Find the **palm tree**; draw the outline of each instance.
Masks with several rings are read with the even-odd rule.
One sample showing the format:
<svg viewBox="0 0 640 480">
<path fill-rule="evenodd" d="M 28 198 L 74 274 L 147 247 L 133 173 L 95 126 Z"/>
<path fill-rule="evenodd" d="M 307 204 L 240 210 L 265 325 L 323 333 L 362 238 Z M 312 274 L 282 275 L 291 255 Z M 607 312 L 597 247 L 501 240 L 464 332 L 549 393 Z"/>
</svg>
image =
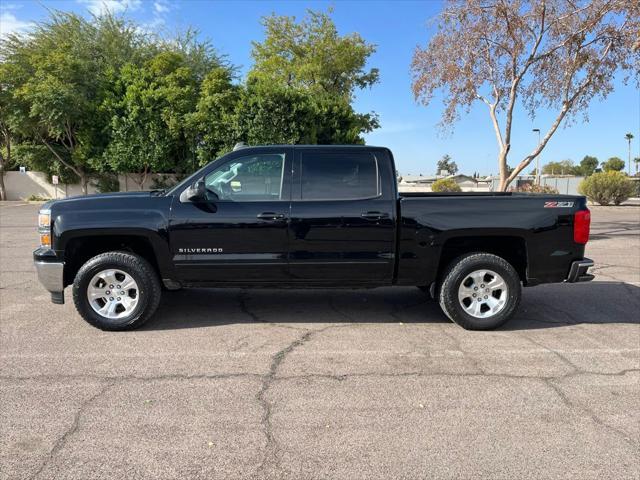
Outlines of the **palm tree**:
<svg viewBox="0 0 640 480">
<path fill-rule="evenodd" d="M 628 144 L 628 171 L 630 177 L 631 175 L 631 141 L 634 137 L 634 135 L 630 133 L 625 134 L 625 139 L 627 140 Z"/>
</svg>

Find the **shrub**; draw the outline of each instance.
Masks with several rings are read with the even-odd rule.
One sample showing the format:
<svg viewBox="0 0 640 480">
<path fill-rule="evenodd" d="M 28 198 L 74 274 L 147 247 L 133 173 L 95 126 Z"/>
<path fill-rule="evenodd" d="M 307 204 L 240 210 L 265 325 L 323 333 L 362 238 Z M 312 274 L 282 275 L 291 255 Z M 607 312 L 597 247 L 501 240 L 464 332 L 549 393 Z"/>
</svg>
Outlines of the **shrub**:
<svg viewBox="0 0 640 480">
<path fill-rule="evenodd" d="M 633 195 L 634 189 L 633 183 L 623 173 L 616 171 L 607 171 L 609 172 L 596 173 L 582 181 L 578 189 L 580 193 L 588 197 L 588 199 L 602 205 L 608 205 L 612 203 L 619 205 Z"/>
<path fill-rule="evenodd" d="M 50 198 L 39 196 L 41 195 L 33 194 L 32 194 L 28 197 L 27 197 L 26 201 L 33 202 L 40 202 L 52 200 Z"/>
<path fill-rule="evenodd" d="M 512 191 L 526 193 L 552 194 L 559 194 L 558 190 L 550 186 L 546 185 L 539 185 L 530 183 L 526 183 L 512 190 Z"/>
<path fill-rule="evenodd" d="M 461 192 L 462 190 L 460 187 L 453 179 L 444 178 L 437 180 L 433 183 L 431 188 L 433 192 Z"/>
</svg>

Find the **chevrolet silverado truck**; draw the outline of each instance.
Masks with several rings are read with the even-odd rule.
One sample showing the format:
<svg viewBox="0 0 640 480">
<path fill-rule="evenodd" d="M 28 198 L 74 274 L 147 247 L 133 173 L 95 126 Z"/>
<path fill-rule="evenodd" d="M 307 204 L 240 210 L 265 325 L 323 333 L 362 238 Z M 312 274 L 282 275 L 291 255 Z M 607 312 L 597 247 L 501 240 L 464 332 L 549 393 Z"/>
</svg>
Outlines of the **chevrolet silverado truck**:
<svg viewBox="0 0 640 480">
<path fill-rule="evenodd" d="M 89 323 L 106 331 L 136 328 L 148 320 L 159 305 L 162 290 L 199 287 L 371 288 L 385 286 L 416 286 L 437 300 L 447 317 L 464 328 L 479 330 L 498 328 L 514 315 L 521 298 L 521 287 L 554 282 L 580 282 L 594 279 L 587 271 L 594 263 L 583 256 L 590 229 L 590 214 L 583 196 L 506 193 L 399 193 L 393 156 L 388 148 L 364 146 L 284 146 L 241 147 L 201 168 L 174 187 L 164 191 L 113 193 L 70 198 L 45 203 L 39 213 L 40 247 L 33 253 L 39 280 L 50 293 L 53 303 L 64 304 L 64 288 L 71 285 L 74 303 L 80 315 Z"/>
</svg>

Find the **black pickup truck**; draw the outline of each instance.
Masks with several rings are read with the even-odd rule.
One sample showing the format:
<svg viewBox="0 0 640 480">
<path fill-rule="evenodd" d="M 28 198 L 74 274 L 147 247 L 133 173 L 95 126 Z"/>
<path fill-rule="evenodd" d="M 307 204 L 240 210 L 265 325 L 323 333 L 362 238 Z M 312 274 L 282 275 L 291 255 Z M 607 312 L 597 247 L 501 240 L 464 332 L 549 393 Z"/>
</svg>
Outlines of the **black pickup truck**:
<svg viewBox="0 0 640 480">
<path fill-rule="evenodd" d="M 40 247 L 33 254 L 40 281 L 51 294 L 53 303 L 64 303 L 64 287 L 73 284 L 73 299 L 79 313 L 88 323 L 105 330 L 120 330 L 138 327 L 151 317 L 158 306 L 162 289 L 171 290 L 187 287 L 343 287 L 416 286 L 438 300 L 446 316 L 466 329 L 489 329 L 499 327 L 515 313 L 521 297 L 521 287 L 553 282 L 576 282 L 594 279 L 587 271 L 594 263 L 583 255 L 589 234 L 590 214 L 583 196 L 498 193 L 410 194 L 398 193 L 393 154 L 386 148 L 363 146 L 267 146 L 240 148 L 212 162 L 167 191 L 116 193 L 71 198 L 45 203 L 39 214 Z"/>
</svg>

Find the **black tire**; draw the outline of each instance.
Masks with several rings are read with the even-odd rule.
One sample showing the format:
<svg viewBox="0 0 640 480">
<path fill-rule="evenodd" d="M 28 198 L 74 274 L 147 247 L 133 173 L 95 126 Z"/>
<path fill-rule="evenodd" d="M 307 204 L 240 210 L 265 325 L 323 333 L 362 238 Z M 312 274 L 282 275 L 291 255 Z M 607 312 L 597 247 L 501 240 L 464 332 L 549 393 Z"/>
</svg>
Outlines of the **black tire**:
<svg viewBox="0 0 640 480">
<path fill-rule="evenodd" d="M 521 282 L 518 274 L 511 264 L 502 258 L 492 254 L 479 252 L 461 256 L 451 262 L 443 274 L 438 293 L 439 303 L 444 313 L 453 321 L 464 328 L 470 330 L 489 330 L 497 328 L 506 323 L 514 314 L 519 304 L 521 297 Z M 466 312 L 458 298 L 458 292 L 461 284 L 473 272 L 484 269 L 490 270 L 502 276 L 507 286 L 506 298 L 503 308 L 495 314 L 485 318 L 475 317 Z"/>
<path fill-rule="evenodd" d="M 79 314 L 90 324 L 102 330 L 111 331 L 117 331 L 134 329 L 145 323 L 153 314 L 159 305 L 161 294 L 161 287 L 159 279 L 153 267 L 143 258 L 135 254 L 124 252 L 107 252 L 89 259 L 77 272 L 73 285 L 73 300 Z M 96 274 L 107 269 L 117 269 L 125 272 L 135 279 L 138 286 L 138 301 L 132 312 L 124 318 L 116 319 L 111 319 L 100 314 L 93 309 L 87 297 L 87 290 L 92 279 Z"/>
</svg>

